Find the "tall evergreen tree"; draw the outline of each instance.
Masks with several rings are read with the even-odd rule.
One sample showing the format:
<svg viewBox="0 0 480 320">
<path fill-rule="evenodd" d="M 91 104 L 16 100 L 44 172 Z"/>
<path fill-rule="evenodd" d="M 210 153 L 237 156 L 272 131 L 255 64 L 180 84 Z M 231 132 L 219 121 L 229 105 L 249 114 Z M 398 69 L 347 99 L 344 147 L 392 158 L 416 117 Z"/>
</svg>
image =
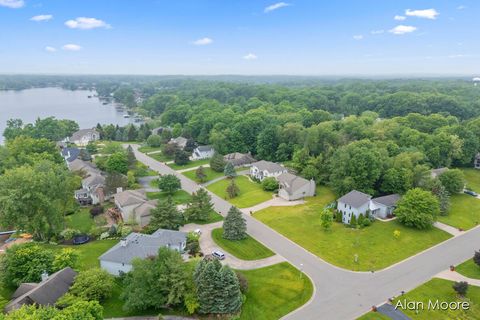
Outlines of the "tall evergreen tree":
<svg viewBox="0 0 480 320">
<path fill-rule="evenodd" d="M 182 217 L 175 204 L 170 196 L 165 200 L 159 201 L 156 207 L 151 210 L 151 217 L 150 226 L 153 228 L 161 228 L 166 229 L 177 230 L 182 222 Z"/>
<path fill-rule="evenodd" d="M 219 281 L 219 277 L 218 273 L 221 268 L 221 263 L 217 260 L 212 260 L 214 261 L 209 261 L 204 264 L 202 269 L 198 275 L 196 284 L 197 288 L 197 295 L 198 301 L 200 305 L 199 312 L 204 314 L 213 313 L 218 313 L 219 309 L 218 308 L 217 301 L 221 300 L 221 295 L 220 287 L 218 287 Z"/>
<path fill-rule="evenodd" d="M 130 168 L 134 168 L 137 160 L 136 159 L 133 149 L 131 145 L 130 144 L 127 148 L 127 156 L 129 167 Z"/>
<path fill-rule="evenodd" d="M 223 303 L 220 305 L 224 308 L 222 313 L 233 314 L 237 313 L 240 311 L 242 304 L 242 295 L 238 278 L 234 271 L 227 265 L 222 267 L 220 271 L 220 275 L 222 283 L 223 292 L 222 297 Z"/>
<path fill-rule="evenodd" d="M 226 189 L 227 194 L 230 199 L 237 197 L 240 191 L 238 187 L 235 182 L 235 179 L 231 179 L 230 183 L 229 184 Z"/>
<path fill-rule="evenodd" d="M 210 168 L 214 171 L 219 172 L 223 172 L 225 167 L 225 162 L 222 155 L 216 152 L 210 160 Z"/>
<path fill-rule="evenodd" d="M 191 200 L 185 212 L 186 217 L 188 221 L 207 221 L 209 217 L 210 213 L 213 209 L 213 204 L 211 201 L 211 197 L 205 189 L 201 188 L 196 192 L 192 194 Z"/>
<path fill-rule="evenodd" d="M 224 228 L 223 236 L 225 239 L 232 240 L 239 240 L 247 238 L 246 227 L 246 221 L 241 212 L 238 208 L 232 206 L 228 212 L 228 213 L 223 224 L 223 230 Z"/>
<path fill-rule="evenodd" d="M 199 166 L 196 170 L 195 175 L 197 180 L 201 182 L 202 183 L 206 181 L 207 174 L 206 176 L 205 171 L 205 170 L 203 166 Z"/>
<path fill-rule="evenodd" d="M 232 179 L 236 177 L 237 175 L 237 174 L 233 165 L 231 162 L 227 162 L 224 169 L 224 174 L 227 178 Z"/>
</svg>

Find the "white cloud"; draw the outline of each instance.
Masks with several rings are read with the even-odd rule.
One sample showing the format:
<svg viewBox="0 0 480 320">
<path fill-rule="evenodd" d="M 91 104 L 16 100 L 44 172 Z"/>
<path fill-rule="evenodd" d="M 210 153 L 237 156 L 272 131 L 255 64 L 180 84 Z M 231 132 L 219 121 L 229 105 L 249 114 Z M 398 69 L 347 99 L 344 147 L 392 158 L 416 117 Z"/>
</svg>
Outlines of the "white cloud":
<svg viewBox="0 0 480 320">
<path fill-rule="evenodd" d="M 264 11 L 265 13 L 269 13 L 270 12 L 281 8 L 290 6 L 291 4 L 283 2 L 279 2 L 265 7 Z"/>
<path fill-rule="evenodd" d="M 461 5 L 457 7 L 457 10 L 463 10 L 467 8 L 465 5 Z"/>
<path fill-rule="evenodd" d="M 111 28 L 111 26 L 105 22 L 105 21 L 94 18 L 82 17 L 78 17 L 77 19 L 71 20 L 66 21 L 65 24 L 67 27 L 74 29 L 79 29 L 86 30 L 98 28 Z"/>
<path fill-rule="evenodd" d="M 57 51 L 56 48 L 50 46 L 46 46 L 45 49 L 45 51 L 50 52 L 55 52 Z"/>
<path fill-rule="evenodd" d="M 192 42 L 195 45 L 201 46 L 206 45 L 208 45 L 214 42 L 213 41 L 211 38 L 205 37 L 200 39 L 199 39 Z"/>
<path fill-rule="evenodd" d="M 67 44 L 63 46 L 62 49 L 66 51 L 78 51 L 82 49 L 82 47 L 76 44 Z"/>
<path fill-rule="evenodd" d="M 51 15 L 36 15 L 29 19 L 32 21 L 39 22 L 52 20 L 51 19 L 54 17 Z"/>
<path fill-rule="evenodd" d="M 23 7 L 25 4 L 23 0 L 0 0 L 0 6 L 2 6 L 10 8 L 14 8 L 14 9 Z"/>
<path fill-rule="evenodd" d="M 383 30 L 372 30 L 370 33 L 373 35 L 383 34 L 385 31 Z"/>
<path fill-rule="evenodd" d="M 405 16 L 397 15 L 395 15 L 394 18 L 394 20 L 400 21 L 404 21 L 406 18 Z"/>
<path fill-rule="evenodd" d="M 248 60 L 256 60 L 258 58 L 255 54 L 251 53 L 246 54 L 248 55 L 243 56 L 243 59 Z"/>
<path fill-rule="evenodd" d="M 413 26 L 399 25 L 393 28 L 394 29 L 389 30 L 389 32 L 397 35 L 402 35 L 408 33 L 414 32 L 417 28 Z"/>
<path fill-rule="evenodd" d="M 415 10 L 407 9 L 404 13 L 408 16 L 412 16 L 420 18 L 431 19 L 436 19 L 436 18 L 439 14 L 436 10 L 432 8 L 433 9 Z"/>
<path fill-rule="evenodd" d="M 353 39 L 357 40 L 361 40 L 365 37 L 362 35 L 355 35 L 354 34 Z"/>
</svg>

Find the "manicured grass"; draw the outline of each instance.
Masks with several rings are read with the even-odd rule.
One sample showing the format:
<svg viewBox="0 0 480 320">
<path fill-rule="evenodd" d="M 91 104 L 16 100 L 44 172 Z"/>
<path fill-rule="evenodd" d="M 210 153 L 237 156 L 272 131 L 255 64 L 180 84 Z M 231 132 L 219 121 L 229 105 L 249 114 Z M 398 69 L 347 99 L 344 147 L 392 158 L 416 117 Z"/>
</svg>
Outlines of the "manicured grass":
<svg viewBox="0 0 480 320">
<path fill-rule="evenodd" d="M 158 175 L 158 172 L 155 171 L 150 169 L 149 167 L 144 164 L 138 161 L 137 161 L 134 169 L 133 170 L 135 176 L 138 177 L 154 176 Z"/>
<path fill-rule="evenodd" d="M 359 320 L 391 320 L 391 318 L 378 312 L 375 312 L 371 311 L 356 319 Z"/>
<path fill-rule="evenodd" d="M 172 160 L 174 158 L 169 156 L 168 156 L 162 153 L 157 153 L 148 155 L 150 157 L 158 161 L 163 162 L 167 162 Z"/>
<path fill-rule="evenodd" d="M 143 153 L 147 153 L 157 151 L 161 151 L 161 147 L 155 147 L 145 146 L 141 146 L 143 147 L 139 147 L 138 150 L 139 151 Z"/>
<path fill-rule="evenodd" d="M 467 230 L 477 225 L 480 221 L 480 200 L 472 196 L 465 194 L 455 194 L 450 197 L 450 208 L 448 216 L 439 216 L 438 219 L 441 222 L 450 225 L 454 227 L 463 229 Z"/>
<path fill-rule="evenodd" d="M 70 215 L 66 216 L 65 220 L 67 228 L 75 229 L 80 231 L 83 233 L 88 233 L 95 225 L 95 221 L 91 218 L 89 210 L 89 208 L 80 208 L 78 211 Z"/>
<path fill-rule="evenodd" d="M 205 181 L 203 182 L 197 179 L 196 174 L 196 170 L 198 169 L 195 169 L 181 173 L 184 175 L 188 178 L 199 183 L 204 183 L 213 180 L 220 177 L 224 176 L 224 172 L 217 172 L 208 167 L 204 167 L 204 172 L 206 176 Z"/>
<path fill-rule="evenodd" d="M 464 298 L 459 297 L 453 289 L 452 286 L 454 282 L 441 279 L 433 279 L 428 282 L 420 286 L 398 299 L 403 302 L 403 298 L 409 301 L 424 302 L 424 310 L 418 310 L 418 314 L 415 310 L 409 310 L 401 309 L 406 315 L 416 320 L 429 320 L 433 319 L 438 320 L 463 319 L 480 319 L 480 287 L 469 286 L 467 294 Z M 468 301 L 470 305 L 470 309 L 466 311 L 462 310 L 440 310 L 432 308 L 428 309 L 428 301 L 431 300 L 434 304 L 438 298 L 439 303 L 445 301 L 445 302 Z M 393 304 L 394 304 L 399 300 L 395 300 Z"/>
<path fill-rule="evenodd" d="M 222 216 L 213 210 L 210 213 L 208 218 L 207 221 L 203 221 L 195 220 L 190 221 L 187 223 L 193 223 L 203 225 L 217 222 L 223 220 L 223 216 Z"/>
<path fill-rule="evenodd" d="M 447 239 L 451 236 L 445 232 L 435 228 L 428 230 L 419 230 L 405 227 L 396 221 L 386 222 L 375 221 L 371 226 L 361 229 L 353 229 L 335 222 L 330 231 L 325 231 L 320 224 L 320 213 L 323 207 L 335 199 L 333 192 L 325 187 L 317 187 L 317 197 L 306 198 L 307 203 L 292 207 L 270 207 L 255 213 L 255 217 L 311 252 L 330 263 L 348 269 L 359 271 L 379 270 L 428 248 Z M 397 240 L 393 235 L 394 230 L 398 230 L 402 233 Z M 354 256 L 358 254 L 358 262 L 354 261 Z"/>
<path fill-rule="evenodd" d="M 240 259 L 245 260 L 257 260 L 269 257 L 275 255 L 272 251 L 253 238 L 249 236 L 246 239 L 234 241 L 225 239 L 223 237 L 223 228 L 219 228 L 212 230 L 212 237 L 216 244 L 229 253 Z"/>
<path fill-rule="evenodd" d="M 177 204 L 185 204 L 189 202 L 191 198 L 191 195 L 187 192 L 183 190 L 177 190 L 172 196 L 173 201 Z M 164 192 L 147 192 L 147 198 L 151 200 L 154 199 L 160 199 L 158 200 L 166 199 L 169 195 Z"/>
<path fill-rule="evenodd" d="M 467 182 L 466 188 L 474 191 L 478 193 L 480 193 L 480 170 L 472 168 L 461 168 L 465 176 L 465 178 Z"/>
<path fill-rule="evenodd" d="M 457 266 L 455 269 L 457 272 L 469 278 L 478 279 L 480 279 L 480 266 L 476 265 L 472 258 L 463 263 Z"/>
<path fill-rule="evenodd" d="M 253 270 L 241 271 L 248 281 L 249 287 L 243 307 L 240 319 L 245 320 L 268 320 L 279 319 L 303 305 L 310 299 L 313 293 L 313 285 L 307 276 L 303 275 L 289 263 L 285 262 L 267 267 Z"/>
<path fill-rule="evenodd" d="M 226 179 L 218 181 L 208 186 L 207 185 L 207 189 L 214 193 L 222 198 L 227 199 L 231 203 L 236 206 L 240 208 L 247 208 L 266 201 L 272 199 L 272 193 L 263 190 L 260 184 L 251 181 L 245 176 L 239 176 L 234 179 L 240 191 L 238 196 L 232 199 L 229 199 L 226 190 L 227 186 L 230 184 L 230 180 Z"/>
<path fill-rule="evenodd" d="M 204 160 L 189 161 L 187 164 L 183 165 L 178 165 L 174 163 L 169 164 L 168 166 L 175 170 L 180 170 L 197 167 L 199 166 L 203 166 L 210 163 L 210 159 L 202 159 Z"/>
</svg>

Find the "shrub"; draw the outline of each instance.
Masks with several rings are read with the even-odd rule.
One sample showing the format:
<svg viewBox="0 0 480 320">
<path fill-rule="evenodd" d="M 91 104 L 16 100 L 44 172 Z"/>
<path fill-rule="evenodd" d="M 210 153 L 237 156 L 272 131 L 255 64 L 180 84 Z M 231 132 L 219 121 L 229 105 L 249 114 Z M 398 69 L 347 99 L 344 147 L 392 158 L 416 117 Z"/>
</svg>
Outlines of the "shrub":
<svg viewBox="0 0 480 320">
<path fill-rule="evenodd" d="M 369 219 L 364 219 L 363 223 L 362 224 L 363 227 L 367 227 L 371 225 L 372 223 L 373 222 Z"/>
<path fill-rule="evenodd" d="M 67 228 L 62 231 L 60 235 L 64 238 L 63 239 L 67 241 L 72 240 L 75 236 L 80 234 L 81 233 L 80 231 L 75 229 Z"/>
<path fill-rule="evenodd" d="M 459 281 L 461 282 L 455 282 L 452 287 L 460 296 L 465 296 L 468 290 L 468 283 L 464 281 Z"/>
<path fill-rule="evenodd" d="M 104 210 L 103 206 L 97 205 L 93 206 L 90 210 L 90 214 L 93 218 L 94 217 L 103 213 L 104 211 Z"/>
<path fill-rule="evenodd" d="M 475 253 L 473 259 L 473 260 L 477 266 L 478 265 L 480 268 L 480 251 L 475 251 Z"/>
<path fill-rule="evenodd" d="M 75 278 L 74 283 L 70 289 L 69 292 L 74 295 L 84 299 L 88 301 L 94 300 L 98 301 L 102 301 L 111 296 L 114 285 L 114 281 L 113 277 L 105 270 L 98 268 L 93 268 L 95 269 L 86 270 L 79 273 Z"/>
<path fill-rule="evenodd" d="M 363 214 L 360 214 L 358 218 L 357 222 L 359 226 L 363 226 L 363 221 L 364 223 L 365 218 Z"/>
<path fill-rule="evenodd" d="M 343 221 L 342 222 L 343 217 L 343 213 L 341 211 L 337 210 L 335 214 L 335 217 L 337 222 L 342 223 Z"/>
<path fill-rule="evenodd" d="M 355 215 L 353 213 L 350 221 L 350 226 L 352 227 L 356 227 L 357 225 L 357 219 Z"/>
<path fill-rule="evenodd" d="M 151 147 L 160 147 L 162 141 L 160 136 L 158 135 L 150 135 L 147 139 L 147 145 Z"/>
<path fill-rule="evenodd" d="M 248 281 L 245 276 L 241 273 L 237 271 L 235 271 L 235 272 L 237 276 L 240 287 L 241 292 L 244 294 L 246 294 L 248 291 Z"/>
<path fill-rule="evenodd" d="M 266 191 L 276 191 L 279 187 L 278 181 L 274 178 L 272 177 L 268 177 L 264 179 L 261 184 L 262 184 L 262 189 Z"/>
<path fill-rule="evenodd" d="M 398 239 L 400 237 L 401 233 L 399 230 L 394 230 L 393 235 L 395 239 Z"/>
</svg>

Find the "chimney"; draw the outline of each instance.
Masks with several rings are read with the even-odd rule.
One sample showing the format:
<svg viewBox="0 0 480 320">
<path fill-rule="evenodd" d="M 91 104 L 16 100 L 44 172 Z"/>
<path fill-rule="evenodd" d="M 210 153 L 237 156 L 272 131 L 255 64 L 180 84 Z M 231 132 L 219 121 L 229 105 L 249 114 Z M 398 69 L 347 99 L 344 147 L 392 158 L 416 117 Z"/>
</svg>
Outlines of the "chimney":
<svg viewBox="0 0 480 320">
<path fill-rule="evenodd" d="M 120 246 L 123 247 L 127 247 L 128 243 L 128 240 L 125 238 L 124 238 L 120 240 Z"/>
<path fill-rule="evenodd" d="M 42 282 L 47 280 L 49 278 L 49 274 L 45 271 L 43 271 L 41 275 L 41 280 Z"/>
<path fill-rule="evenodd" d="M 118 187 L 116 190 L 116 193 L 119 193 L 123 192 L 123 188 L 122 187 Z"/>
</svg>

